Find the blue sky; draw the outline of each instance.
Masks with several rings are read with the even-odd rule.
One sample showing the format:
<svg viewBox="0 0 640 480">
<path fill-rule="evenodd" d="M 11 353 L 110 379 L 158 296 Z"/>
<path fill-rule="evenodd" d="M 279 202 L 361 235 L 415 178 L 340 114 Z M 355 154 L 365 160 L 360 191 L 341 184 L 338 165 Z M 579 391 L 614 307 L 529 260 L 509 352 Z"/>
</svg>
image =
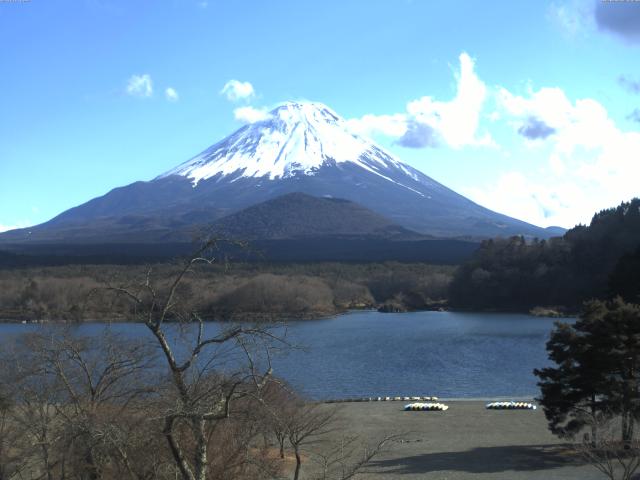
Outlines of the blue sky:
<svg viewBox="0 0 640 480">
<path fill-rule="evenodd" d="M 640 195 L 640 2 L 572 1 L 484 2 L 398 0 L 282 1 L 118 0 L 0 0 L 0 181 L 0 230 L 40 223 L 73 206 L 137 180 L 148 180 L 179 164 L 281 102 L 306 99 L 323 102 L 351 121 L 352 128 L 376 140 L 403 160 L 455 190 L 492 209 L 541 225 L 571 226 L 589 220 L 593 212 Z"/>
</svg>

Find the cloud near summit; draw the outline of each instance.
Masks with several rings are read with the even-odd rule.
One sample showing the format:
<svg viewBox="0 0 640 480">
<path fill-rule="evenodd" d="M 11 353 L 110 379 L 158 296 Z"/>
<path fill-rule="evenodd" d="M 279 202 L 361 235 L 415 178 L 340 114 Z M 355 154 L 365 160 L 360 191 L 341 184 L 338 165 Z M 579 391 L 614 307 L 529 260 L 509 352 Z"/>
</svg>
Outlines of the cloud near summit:
<svg viewBox="0 0 640 480">
<path fill-rule="evenodd" d="M 11 225 L 7 224 L 0 223 L 0 233 L 12 230 L 17 229 L 25 228 L 31 225 L 29 222 L 19 222 L 21 223 Z"/>
<path fill-rule="evenodd" d="M 232 79 L 227 82 L 223 87 L 220 92 L 220 94 L 225 96 L 228 100 L 234 102 L 240 100 L 245 100 L 253 98 L 255 95 L 255 91 L 253 85 L 247 81 L 243 82 L 238 80 Z"/>
<path fill-rule="evenodd" d="M 366 135 L 382 134 L 397 138 L 396 143 L 409 148 L 424 148 L 444 145 L 457 149 L 467 146 L 486 146 L 494 143 L 487 133 L 479 133 L 480 114 L 487 97 L 487 87 L 478 77 L 475 71 L 475 61 L 465 51 L 459 55 L 459 69 L 456 73 L 456 96 L 448 101 L 435 100 L 432 96 L 425 96 L 407 103 L 405 112 L 388 115 L 366 115 L 360 118 L 348 120 L 353 131 Z"/>
<path fill-rule="evenodd" d="M 460 188 L 460 192 L 490 209 L 542 226 L 558 225 L 571 228 L 579 217 L 581 222 L 588 223 L 595 212 L 637 196 L 637 180 L 640 176 L 640 131 L 627 131 L 617 124 L 602 103 L 592 98 L 571 99 L 560 87 L 525 88 L 520 94 L 498 85 L 489 87 L 476 73 L 474 60 L 466 52 L 459 55 L 460 67 L 456 74 L 456 95 L 450 100 L 437 100 L 428 95 L 407 103 L 405 112 L 379 115 L 368 114 L 348 121 L 355 133 L 385 137 L 397 145 L 410 148 L 431 148 L 457 150 L 473 147 L 474 151 L 463 153 L 468 158 L 482 158 L 478 149 L 492 148 L 491 157 L 500 155 L 507 163 L 504 172 L 495 178 Z M 635 91 L 635 82 L 627 79 L 619 81 L 626 89 Z M 524 160 L 537 164 L 536 168 L 525 167 Z M 640 114 L 632 114 L 628 120 L 640 120 Z M 435 152 L 431 159 L 438 159 Z"/>
<path fill-rule="evenodd" d="M 254 123 L 265 120 L 266 120 L 272 117 L 266 109 L 251 107 L 253 106 L 246 106 L 234 109 L 234 115 L 235 119 L 244 123 Z"/>
<path fill-rule="evenodd" d="M 602 104 L 591 98 L 570 99 L 564 91 L 557 87 L 547 87 L 536 90 L 530 88 L 522 95 L 515 94 L 504 88 L 499 88 L 496 96 L 497 106 L 512 130 L 524 138 L 524 146 L 511 139 L 513 156 L 533 151 L 533 157 L 539 159 L 540 166 L 537 174 L 526 176 L 519 172 L 520 166 L 515 160 L 509 171 L 482 187 L 471 187 L 464 192 L 476 201 L 499 212 L 518 217 L 541 226 L 558 225 L 568 227 L 575 225 L 575 217 L 588 224 L 594 212 L 627 201 L 637 195 L 637 178 L 640 178 L 640 165 L 637 161 L 640 150 L 640 131 L 628 131 L 619 127 Z"/>
<path fill-rule="evenodd" d="M 244 99 L 245 106 L 238 107 L 233 109 L 234 118 L 240 122 L 249 124 L 269 119 L 270 115 L 267 109 L 255 107 L 251 105 L 247 105 L 256 95 L 253 85 L 247 81 L 244 82 L 233 79 L 226 83 L 219 93 L 227 98 L 227 100 L 234 103 Z"/>
</svg>

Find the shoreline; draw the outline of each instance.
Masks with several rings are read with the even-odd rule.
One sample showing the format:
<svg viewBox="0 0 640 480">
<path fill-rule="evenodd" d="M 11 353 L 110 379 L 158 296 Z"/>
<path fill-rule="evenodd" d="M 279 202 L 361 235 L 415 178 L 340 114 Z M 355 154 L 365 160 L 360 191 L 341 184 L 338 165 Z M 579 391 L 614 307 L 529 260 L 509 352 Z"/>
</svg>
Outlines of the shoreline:
<svg viewBox="0 0 640 480">
<path fill-rule="evenodd" d="M 578 314 L 572 315 L 568 314 L 561 316 L 547 315 L 541 315 L 527 311 L 476 310 L 458 309 L 428 309 L 388 312 L 373 308 L 364 308 L 346 309 L 329 313 L 291 313 L 283 314 L 261 313 L 221 315 L 217 318 L 207 317 L 203 318 L 205 323 L 248 323 L 252 322 L 261 323 L 280 323 L 290 321 L 305 321 L 324 320 L 348 315 L 354 313 L 378 313 L 384 315 L 395 314 L 440 313 L 519 315 L 525 315 L 529 317 L 560 320 L 577 318 Z M 108 319 L 85 319 L 77 320 L 60 318 L 56 320 L 28 318 L 0 314 L 0 324 L 23 324 L 56 325 L 91 324 L 102 323 L 133 324 L 144 323 L 134 319 L 130 320 L 122 318 Z M 177 323 L 168 319 L 167 323 Z"/>
<path fill-rule="evenodd" d="M 399 400 L 392 397 L 388 400 L 377 400 L 374 396 L 369 399 L 365 397 L 360 399 L 356 398 L 334 399 L 318 400 L 315 402 L 324 404 L 347 403 L 370 403 L 374 404 L 381 403 L 397 403 L 399 404 L 409 402 L 427 402 L 431 401 L 438 402 L 488 402 L 511 401 L 522 401 L 537 402 L 535 395 L 521 396 L 511 396 L 505 395 L 503 396 L 477 397 L 439 397 L 435 396 L 431 397 L 407 396 L 402 396 Z"/>
</svg>

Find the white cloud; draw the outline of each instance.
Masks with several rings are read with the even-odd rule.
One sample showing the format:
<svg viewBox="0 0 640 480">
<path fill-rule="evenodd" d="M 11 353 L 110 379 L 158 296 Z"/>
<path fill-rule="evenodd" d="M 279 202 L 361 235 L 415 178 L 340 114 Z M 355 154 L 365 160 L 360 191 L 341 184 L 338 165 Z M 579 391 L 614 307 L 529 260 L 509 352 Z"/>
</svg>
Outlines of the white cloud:
<svg viewBox="0 0 640 480">
<path fill-rule="evenodd" d="M 477 137 L 481 109 L 487 96 L 487 89 L 484 83 L 479 79 L 474 70 L 475 63 L 468 54 L 462 53 L 459 58 L 460 64 L 460 72 L 456 75 L 457 81 L 457 92 L 455 98 L 449 102 L 437 101 L 428 95 L 408 104 L 407 110 L 411 116 L 421 123 L 426 123 L 437 131 L 448 145 L 454 148 L 458 148 L 468 145 L 478 145 L 487 144 L 489 140 L 487 137 Z"/>
<path fill-rule="evenodd" d="M 24 228 L 30 225 L 30 223 L 26 222 L 20 222 L 17 224 L 11 225 L 5 224 L 1 224 L 0 222 L 0 232 L 4 232 L 16 229 L 19 229 Z"/>
<path fill-rule="evenodd" d="M 500 175 L 496 181 L 485 187 L 474 187 L 466 189 L 462 192 L 465 196 L 490 209 L 528 222 L 542 227 L 553 226 L 571 227 L 580 222 L 587 223 L 596 210 L 604 207 L 594 209 L 588 198 L 588 193 L 572 181 L 568 181 L 564 178 L 557 178 L 552 181 L 537 178 L 533 179 L 521 172 L 510 171 Z"/>
<path fill-rule="evenodd" d="M 530 85 L 521 96 L 499 86 L 488 88 L 475 72 L 475 62 L 465 53 L 461 53 L 456 95 L 450 101 L 440 101 L 428 96 L 409 102 L 405 113 L 382 115 L 367 115 L 349 121 L 351 128 L 360 134 L 379 134 L 398 139 L 397 144 L 417 148 L 441 146 L 457 149 L 466 146 L 497 146 L 484 127 L 496 128 L 507 135 L 501 141 L 504 158 L 511 162 L 511 167 L 504 173 L 498 175 L 495 181 L 460 190 L 473 200 L 489 208 L 540 226 L 558 225 L 570 228 L 577 223 L 588 223 L 595 212 L 618 204 L 640 194 L 637 180 L 640 176 L 640 131 L 625 131 L 617 124 L 603 105 L 592 98 L 570 99 L 561 88 L 550 87 L 534 90 Z M 532 159 L 534 154 L 540 157 L 539 166 L 517 160 L 525 156 Z"/>
<path fill-rule="evenodd" d="M 425 96 L 408 103 L 406 107 L 406 113 L 399 113 L 388 115 L 376 115 L 368 114 L 358 119 L 352 119 L 348 122 L 356 132 L 367 135 L 381 133 L 387 136 L 398 138 L 398 143 L 405 146 L 419 148 L 427 146 L 433 146 L 441 141 L 445 144 L 455 149 L 467 146 L 495 146 L 494 142 L 488 133 L 479 134 L 479 125 L 483 106 L 487 97 L 487 86 L 476 76 L 474 60 L 464 51 L 459 57 L 460 69 L 456 74 L 457 88 L 456 95 L 451 101 L 439 101 L 430 96 Z M 429 138 L 419 138 L 420 133 Z"/>
<path fill-rule="evenodd" d="M 174 88 L 170 87 L 169 87 L 165 89 L 165 97 L 168 101 L 173 102 L 175 102 L 179 100 L 179 96 L 177 92 Z"/>
<path fill-rule="evenodd" d="M 381 115 L 367 114 L 360 118 L 349 119 L 347 122 L 351 130 L 361 135 L 368 136 L 375 134 L 381 134 L 392 137 L 401 137 L 407 132 L 407 116 L 404 114 Z"/>
<path fill-rule="evenodd" d="M 271 118 L 271 116 L 266 109 L 260 109 L 249 106 L 239 107 L 234 110 L 234 115 L 235 119 L 241 121 L 245 123 L 253 123 Z"/>
<path fill-rule="evenodd" d="M 250 82 L 242 82 L 234 79 L 227 82 L 224 86 L 220 92 L 220 94 L 225 95 L 228 100 L 233 102 L 244 99 L 249 99 L 255 96 L 255 90 Z"/>
<path fill-rule="evenodd" d="M 132 75 L 129 80 L 126 89 L 127 94 L 134 96 L 141 97 L 151 97 L 153 93 L 153 87 L 151 77 L 147 73 L 142 75 Z"/>
<path fill-rule="evenodd" d="M 609 115 L 605 107 L 594 99 L 587 98 L 571 101 L 562 89 L 556 88 L 544 88 L 518 96 L 502 88 L 497 92 L 498 103 L 506 120 L 514 129 L 514 135 L 522 119 L 536 117 L 554 129 L 554 134 L 544 140 L 549 147 L 547 161 L 541 165 L 540 171 L 526 175 L 513 171 L 501 175 L 496 182 L 481 188 L 470 189 L 465 192 L 473 199 L 487 207 L 541 226 L 558 225 L 570 227 L 578 223 L 588 223 L 595 212 L 629 200 L 640 193 L 637 180 L 640 176 L 640 132 L 621 130 Z"/>
</svg>

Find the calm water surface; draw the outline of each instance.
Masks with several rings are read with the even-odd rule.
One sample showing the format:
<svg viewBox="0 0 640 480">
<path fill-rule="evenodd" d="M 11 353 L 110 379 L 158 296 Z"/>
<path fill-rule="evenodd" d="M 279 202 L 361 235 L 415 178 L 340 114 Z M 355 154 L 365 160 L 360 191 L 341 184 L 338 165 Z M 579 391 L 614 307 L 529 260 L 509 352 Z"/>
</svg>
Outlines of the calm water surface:
<svg viewBox="0 0 640 480">
<path fill-rule="evenodd" d="M 536 396 L 538 392 L 532 370 L 549 364 L 544 346 L 555 319 L 530 317 L 526 315 L 440 312 L 423 312 L 396 314 L 372 312 L 357 312 L 322 320 L 289 322 L 288 333 L 290 341 L 305 348 L 273 358 L 274 374 L 284 378 L 308 396 L 318 399 L 397 395 L 436 395 L 440 397 L 513 397 Z M 32 325 L 0 324 L 0 341 L 9 341 L 14 334 L 40 328 Z M 113 324 L 111 328 L 134 337 L 148 335 L 143 324 Z M 96 334 L 104 328 L 104 324 L 86 324 L 76 327 L 81 334 Z M 208 324 L 209 329 L 220 329 L 220 324 Z"/>
</svg>

